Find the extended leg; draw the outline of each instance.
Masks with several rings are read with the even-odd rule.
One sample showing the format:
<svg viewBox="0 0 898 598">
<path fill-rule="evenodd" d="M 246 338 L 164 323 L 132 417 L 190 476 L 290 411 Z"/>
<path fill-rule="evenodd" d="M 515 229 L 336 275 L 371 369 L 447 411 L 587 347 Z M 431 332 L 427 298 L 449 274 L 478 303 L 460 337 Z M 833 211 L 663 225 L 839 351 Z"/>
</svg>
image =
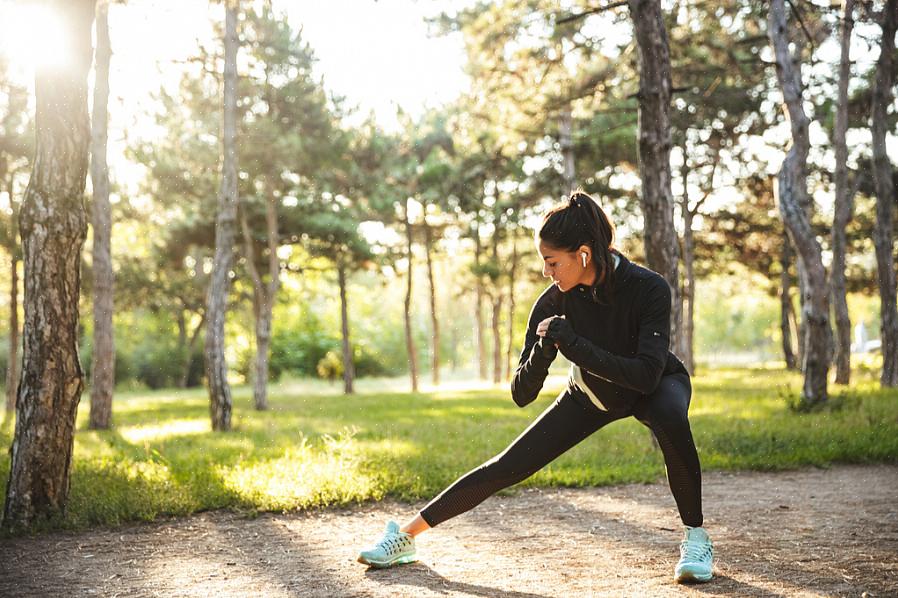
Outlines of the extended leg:
<svg viewBox="0 0 898 598">
<path fill-rule="evenodd" d="M 580 403 L 570 395 L 570 391 L 565 391 L 552 405 L 500 454 L 460 478 L 429 503 L 419 514 L 430 528 L 471 509 L 496 492 L 525 479 L 591 434 L 605 425 L 627 414 L 610 414 Z"/>
</svg>

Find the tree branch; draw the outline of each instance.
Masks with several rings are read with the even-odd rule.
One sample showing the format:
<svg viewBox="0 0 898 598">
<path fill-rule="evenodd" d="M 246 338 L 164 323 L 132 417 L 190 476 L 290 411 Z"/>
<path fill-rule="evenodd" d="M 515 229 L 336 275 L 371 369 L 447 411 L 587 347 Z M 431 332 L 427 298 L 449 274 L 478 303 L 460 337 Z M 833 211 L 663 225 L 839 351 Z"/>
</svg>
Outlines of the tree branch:
<svg viewBox="0 0 898 598">
<path fill-rule="evenodd" d="M 587 17 L 591 15 L 596 14 L 617 8 L 628 4 L 627 0 L 621 0 L 602 7 L 593 8 L 577 14 L 573 14 L 555 21 L 556 25 L 564 25 Z"/>
</svg>

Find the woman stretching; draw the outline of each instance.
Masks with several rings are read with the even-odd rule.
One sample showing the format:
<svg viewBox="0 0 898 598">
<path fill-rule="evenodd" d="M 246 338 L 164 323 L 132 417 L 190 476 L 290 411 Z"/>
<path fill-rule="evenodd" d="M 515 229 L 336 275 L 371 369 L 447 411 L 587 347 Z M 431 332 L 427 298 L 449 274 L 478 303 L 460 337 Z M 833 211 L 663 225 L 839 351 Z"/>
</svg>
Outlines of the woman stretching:
<svg viewBox="0 0 898 598">
<path fill-rule="evenodd" d="M 634 264 L 613 248 L 614 227 L 589 194 L 575 192 L 568 201 L 546 213 L 538 234 L 538 251 L 544 262 L 543 274 L 554 282 L 538 298 L 531 311 L 523 352 L 511 385 L 513 401 L 522 408 L 534 400 L 543 386 L 550 365 L 560 351 L 572 364 L 568 386 L 532 424 L 500 454 L 455 481 L 402 527 L 390 521 L 383 538 L 371 549 L 360 552 L 358 561 L 378 568 L 415 561 L 415 536 L 471 509 L 496 492 L 524 480 L 587 437 L 609 423 L 632 415 L 653 432 L 664 455 L 667 477 L 686 532 L 674 574 L 676 582 L 707 581 L 712 578 L 713 546 L 703 525 L 700 466 L 687 415 L 691 394 L 690 376 L 684 366 L 669 350 L 671 295 L 669 285 L 659 274 Z"/>
</svg>

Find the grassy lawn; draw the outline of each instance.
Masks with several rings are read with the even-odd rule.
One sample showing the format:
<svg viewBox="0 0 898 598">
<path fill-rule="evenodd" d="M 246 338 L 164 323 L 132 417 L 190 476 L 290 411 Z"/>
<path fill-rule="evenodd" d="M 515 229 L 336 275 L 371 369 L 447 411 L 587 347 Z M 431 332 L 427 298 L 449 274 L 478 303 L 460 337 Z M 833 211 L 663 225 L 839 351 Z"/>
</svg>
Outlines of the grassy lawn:
<svg viewBox="0 0 898 598">
<path fill-rule="evenodd" d="M 524 410 L 515 407 L 507 390 L 466 390 L 413 394 L 370 390 L 349 398 L 338 394 L 339 388 L 294 384 L 272 386 L 269 412 L 253 411 L 250 388 L 235 388 L 234 432 L 211 433 L 205 390 L 124 393 L 116 396 L 114 410 L 115 430 L 104 432 L 87 431 L 87 404 L 79 410 L 67 527 L 75 528 L 227 507 L 248 510 L 285 510 L 376 500 L 388 495 L 403 499 L 428 499 L 457 477 L 503 449 L 553 400 L 557 385 Z M 800 390 L 801 377 L 781 370 L 750 369 L 707 370 L 695 379 L 690 418 L 704 469 L 780 469 L 840 462 L 898 462 L 898 391 L 880 391 L 875 380 L 861 373 L 849 392 L 831 386 L 835 407 L 813 414 L 798 414 L 787 409 L 785 394 Z M 609 425 L 524 483 L 533 486 L 577 486 L 663 480 L 663 461 L 643 426 L 631 418 Z M 0 483 L 5 495 L 10 459 L 0 459 Z M 0 431 L 0 442 L 8 447 L 13 434 L 9 421 Z"/>
</svg>

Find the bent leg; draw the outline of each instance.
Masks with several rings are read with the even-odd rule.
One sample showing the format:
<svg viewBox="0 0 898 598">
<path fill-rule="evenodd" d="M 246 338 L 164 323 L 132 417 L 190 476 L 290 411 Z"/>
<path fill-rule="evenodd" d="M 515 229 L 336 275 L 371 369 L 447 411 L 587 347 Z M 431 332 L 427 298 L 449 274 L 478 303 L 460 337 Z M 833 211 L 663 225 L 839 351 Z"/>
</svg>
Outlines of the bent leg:
<svg viewBox="0 0 898 598">
<path fill-rule="evenodd" d="M 603 426 L 628 414 L 603 412 L 592 406 L 581 404 L 566 390 L 516 439 L 500 454 L 461 477 L 430 502 L 420 513 L 425 522 L 431 527 L 473 508 L 497 491 L 522 481 Z"/>
<path fill-rule="evenodd" d="M 651 429 L 658 441 L 664 457 L 669 485 L 675 499 L 683 524 L 692 527 L 701 527 L 703 522 L 701 488 L 701 469 L 687 414 L 691 396 L 691 384 L 687 375 L 683 374 L 665 375 L 654 392 L 638 402 L 634 414 L 639 421 Z"/>
</svg>

